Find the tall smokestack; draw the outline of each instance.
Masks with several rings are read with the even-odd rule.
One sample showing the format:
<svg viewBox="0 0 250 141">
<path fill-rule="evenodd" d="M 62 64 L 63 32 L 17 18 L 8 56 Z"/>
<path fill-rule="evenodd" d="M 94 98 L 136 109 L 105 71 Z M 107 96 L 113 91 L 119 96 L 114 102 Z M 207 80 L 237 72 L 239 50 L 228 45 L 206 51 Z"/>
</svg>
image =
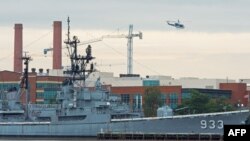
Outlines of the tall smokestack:
<svg viewBox="0 0 250 141">
<path fill-rule="evenodd" d="M 53 69 L 62 69 L 62 22 L 60 21 L 54 21 L 53 26 Z"/>
<path fill-rule="evenodd" d="M 21 57 L 22 59 L 23 43 L 22 31 L 23 27 L 22 24 L 15 24 L 14 31 L 15 29 L 14 38 L 14 72 L 22 72 L 22 61 Z"/>
</svg>

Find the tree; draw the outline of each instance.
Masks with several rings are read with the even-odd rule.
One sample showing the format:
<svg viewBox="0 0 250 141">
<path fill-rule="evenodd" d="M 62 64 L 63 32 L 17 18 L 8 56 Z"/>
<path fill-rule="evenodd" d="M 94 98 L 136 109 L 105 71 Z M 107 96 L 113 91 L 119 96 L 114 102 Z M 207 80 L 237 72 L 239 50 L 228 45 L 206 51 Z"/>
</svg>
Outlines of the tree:
<svg viewBox="0 0 250 141">
<path fill-rule="evenodd" d="M 145 89 L 144 96 L 144 105 L 143 103 L 144 115 L 147 117 L 153 117 L 157 115 L 157 109 L 163 105 L 164 104 L 162 100 L 161 99 L 161 93 L 159 89 L 160 88 L 154 87 L 149 87 Z"/>
<path fill-rule="evenodd" d="M 217 112 L 230 111 L 235 110 L 235 109 L 225 97 L 219 97 L 217 98 L 211 98 L 209 102 L 209 104 L 208 102 L 206 106 L 207 108 L 207 112 Z"/>
<path fill-rule="evenodd" d="M 204 94 L 201 93 L 196 90 L 192 90 L 191 93 L 191 97 L 185 100 L 183 100 L 182 104 L 177 107 L 177 109 L 182 109 L 185 107 L 189 107 L 184 110 L 188 109 L 188 113 L 198 114 L 199 113 L 203 113 L 218 112 L 229 111 L 234 110 L 233 106 L 231 105 L 227 99 L 223 97 L 215 98 L 209 97 L 208 95 Z M 176 110 L 176 114 L 187 114 L 187 111 Z"/>
<path fill-rule="evenodd" d="M 194 113 L 200 113 L 205 112 L 203 111 L 207 108 L 206 105 L 209 101 L 209 99 L 210 101 L 209 96 L 206 95 L 198 92 L 199 91 L 193 90 L 191 93 L 191 98 L 186 101 L 185 100 L 183 104 L 188 105 L 188 107 L 189 107 L 191 111 L 189 112 Z"/>
</svg>

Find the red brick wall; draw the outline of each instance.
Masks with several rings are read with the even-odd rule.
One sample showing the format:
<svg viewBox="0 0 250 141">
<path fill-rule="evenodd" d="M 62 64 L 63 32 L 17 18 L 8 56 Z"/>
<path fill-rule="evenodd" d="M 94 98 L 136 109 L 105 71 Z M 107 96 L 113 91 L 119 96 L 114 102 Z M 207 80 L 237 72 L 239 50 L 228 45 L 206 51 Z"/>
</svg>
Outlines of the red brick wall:
<svg viewBox="0 0 250 141">
<path fill-rule="evenodd" d="M 19 81 L 20 79 L 21 73 L 14 72 L 8 71 L 4 70 L 6 71 L 0 71 L 0 81 L 4 82 L 13 81 Z"/>
<path fill-rule="evenodd" d="M 176 93 L 178 96 L 178 104 L 181 104 L 181 99 L 182 87 L 180 86 L 160 86 L 160 91 L 163 93 Z M 167 104 L 169 104 L 170 103 L 168 98 L 167 100 Z"/>
<path fill-rule="evenodd" d="M 37 91 L 36 85 L 37 81 L 55 81 L 62 82 L 65 78 L 66 77 L 50 76 L 37 76 L 37 74 L 35 73 L 29 73 L 30 92 L 30 101 L 31 103 L 35 103 L 36 101 L 36 89 Z M 0 71 L 0 82 L 12 82 L 10 81 L 18 82 L 20 81 L 21 73 L 14 72 L 8 71 Z M 25 103 L 26 99 L 26 94 L 24 90 L 23 93 L 21 95 L 21 102 L 24 103 Z"/>
<path fill-rule="evenodd" d="M 220 89 L 225 90 L 231 90 L 232 92 L 231 99 L 231 103 L 234 104 L 238 104 L 236 103 L 240 102 L 246 106 L 248 102 L 248 99 L 243 97 L 248 94 L 247 91 L 247 87 L 246 83 L 220 83 Z"/>
<path fill-rule="evenodd" d="M 66 79 L 66 77 L 52 76 L 37 76 L 37 81 L 57 81 L 61 82 Z"/>
<path fill-rule="evenodd" d="M 36 73 L 32 73 L 34 74 L 29 74 L 29 78 L 30 90 L 30 101 L 31 103 L 35 103 L 36 101 L 36 84 L 37 78 Z"/>
</svg>

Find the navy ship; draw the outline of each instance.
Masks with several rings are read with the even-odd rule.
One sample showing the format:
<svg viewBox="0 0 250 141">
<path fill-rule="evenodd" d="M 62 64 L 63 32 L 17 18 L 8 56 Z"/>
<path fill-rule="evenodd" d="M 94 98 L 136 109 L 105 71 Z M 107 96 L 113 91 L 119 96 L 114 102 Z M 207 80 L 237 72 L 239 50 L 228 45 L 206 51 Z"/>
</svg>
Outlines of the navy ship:
<svg viewBox="0 0 250 141">
<path fill-rule="evenodd" d="M 157 117 L 152 117 L 148 118 L 142 117 L 141 113 L 131 112 L 128 105 L 121 103 L 121 99 L 119 96 L 110 94 L 107 90 L 103 88 L 99 80 L 96 80 L 96 84 L 94 89 L 91 89 L 84 86 L 85 81 L 89 74 L 94 71 L 94 67 L 90 60 L 94 59 L 90 44 L 86 49 L 86 55 L 79 55 L 77 51 L 77 44 L 80 42 L 76 36 L 71 39 L 69 35 L 69 28 L 68 30 L 68 38 L 65 42 L 71 50 L 70 57 L 71 65 L 71 69 L 66 72 L 71 76 L 63 82 L 62 85 L 61 91 L 58 91 L 56 99 L 57 104 L 30 104 L 29 99 L 29 88 L 28 73 L 30 57 L 25 55 L 22 59 L 23 59 L 25 67 L 20 83 L 20 89 L 13 88 L 8 91 L 1 91 L 0 98 L 0 136 L 13 136 L 62 137 L 66 136 L 79 137 L 95 137 L 99 133 L 109 132 L 132 133 L 216 133 L 223 134 L 223 126 L 226 124 L 245 124 L 246 120 L 249 115 L 249 110 L 234 111 L 217 113 L 197 114 L 177 116 L 170 114 L 164 115 Z M 25 91 L 26 93 L 26 101 L 24 105 L 20 101 L 20 95 Z"/>
</svg>

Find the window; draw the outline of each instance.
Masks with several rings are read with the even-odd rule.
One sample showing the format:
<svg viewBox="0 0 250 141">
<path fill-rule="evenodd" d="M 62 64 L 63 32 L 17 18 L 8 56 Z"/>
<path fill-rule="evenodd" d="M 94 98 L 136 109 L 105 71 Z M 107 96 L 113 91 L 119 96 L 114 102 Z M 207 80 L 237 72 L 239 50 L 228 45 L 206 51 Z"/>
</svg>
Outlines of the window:
<svg viewBox="0 0 250 141">
<path fill-rule="evenodd" d="M 166 104 L 167 95 L 165 94 L 161 94 L 161 100 L 163 105 L 167 105 Z"/>
<path fill-rule="evenodd" d="M 176 93 L 171 93 L 169 96 L 170 106 L 173 110 L 174 109 L 177 107 L 178 103 L 178 95 Z"/>
<path fill-rule="evenodd" d="M 135 94 L 133 97 L 133 111 L 141 111 L 142 107 L 142 98 L 141 94 Z"/>
<path fill-rule="evenodd" d="M 44 97 L 44 96 L 43 92 L 37 92 L 36 94 L 36 98 L 39 99 L 43 99 Z"/>
<path fill-rule="evenodd" d="M 184 93 L 186 92 L 182 93 L 182 100 L 184 100 L 190 98 L 191 98 L 191 97 L 190 93 L 186 93 L 188 92 Z"/>
<path fill-rule="evenodd" d="M 128 104 L 129 106 L 130 100 L 130 95 L 128 94 L 121 94 L 121 102 L 124 103 Z"/>
<path fill-rule="evenodd" d="M 143 86 L 159 86 L 160 84 L 159 80 L 143 80 Z"/>
<path fill-rule="evenodd" d="M 56 102 L 56 99 L 57 91 L 60 91 L 61 85 L 61 83 L 57 83 L 45 82 L 38 82 L 40 83 L 36 83 L 36 87 L 40 89 L 42 89 L 45 91 L 41 94 L 37 93 L 37 97 L 38 99 L 40 98 L 44 99 L 44 104 L 52 104 Z"/>
<path fill-rule="evenodd" d="M 44 99 L 55 99 L 56 97 L 57 92 L 55 91 L 45 91 L 44 94 Z"/>
<path fill-rule="evenodd" d="M 19 88 L 19 84 L 17 83 L 0 83 L 0 90 L 9 90 L 11 88 L 16 87 L 18 89 Z"/>
<path fill-rule="evenodd" d="M 61 84 L 56 83 L 44 82 L 40 82 L 42 83 L 37 83 L 36 86 L 38 88 L 60 88 L 61 86 Z"/>
</svg>

